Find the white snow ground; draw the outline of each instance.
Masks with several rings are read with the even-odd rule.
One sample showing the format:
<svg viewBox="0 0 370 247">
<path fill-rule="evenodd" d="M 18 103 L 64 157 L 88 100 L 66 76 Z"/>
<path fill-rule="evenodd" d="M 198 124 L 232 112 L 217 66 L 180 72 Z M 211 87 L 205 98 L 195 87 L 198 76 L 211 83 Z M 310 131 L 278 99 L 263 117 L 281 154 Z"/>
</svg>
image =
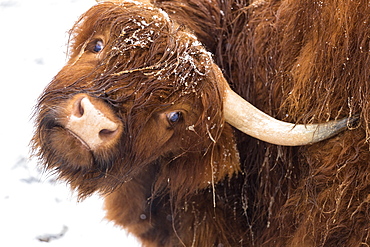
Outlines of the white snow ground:
<svg viewBox="0 0 370 247">
<path fill-rule="evenodd" d="M 67 32 L 79 15 L 95 4 L 95 0 L 0 0 L 0 141 L 0 246 L 6 247 L 11 246 L 43 247 L 68 246 L 140 246 L 136 240 L 121 229 L 104 220 L 104 212 L 102 208 L 103 200 L 94 196 L 80 203 L 65 184 L 56 182 L 53 178 L 46 174 L 42 174 L 37 170 L 36 160 L 29 160 L 29 149 L 28 144 L 32 135 L 33 127 L 30 117 L 37 98 L 47 84 L 66 62 L 66 43 L 68 39 Z M 39 239 L 50 240 L 44 243 Z"/>
</svg>

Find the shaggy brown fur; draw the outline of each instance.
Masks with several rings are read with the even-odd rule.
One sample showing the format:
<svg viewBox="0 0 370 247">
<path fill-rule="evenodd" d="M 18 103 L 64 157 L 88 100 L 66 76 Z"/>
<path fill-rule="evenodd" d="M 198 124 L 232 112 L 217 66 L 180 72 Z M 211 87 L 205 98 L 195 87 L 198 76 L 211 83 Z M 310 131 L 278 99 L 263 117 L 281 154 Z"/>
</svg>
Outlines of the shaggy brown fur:
<svg viewBox="0 0 370 247">
<path fill-rule="evenodd" d="M 242 0 L 182 0 L 176 1 L 156 1 L 155 5 L 165 10 L 176 23 L 170 22 L 160 10 L 127 3 L 122 6 L 104 4 L 94 7 L 83 15 L 72 30 L 71 60 L 45 90 L 38 105 L 37 128 L 33 141 L 44 166 L 54 170 L 84 197 L 98 190 L 106 196 L 107 217 L 139 237 L 147 246 L 370 246 L 370 158 L 368 141 L 370 134 L 369 72 L 370 52 L 370 5 L 364 0 L 291 1 L 256 1 L 252 4 Z M 304 123 L 318 122 L 360 114 L 359 126 L 334 138 L 311 146 L 294 148 L 271 145 L 254 139 L 238 132 L 235 133 L 240 158 L 239 162 L 231 129 L 222 119 L 222 87 L 214 81 L 210 58 L 194 37 L 184 31 L 187 26 L 214 56 L 234 90 L 268 114 L 291 122 Z M 125 133 L 113 149 L 94 154 L 79 151 L 80 158 L 74 155 L 72 150 L 81 150 L 80 144 L 65 133 L 57 121 L 60 104 L 80 91 L 105 100 L 125 124 Z M 190 112 L 165 140 L 156 134 L 155 115 L 171 108 Z M 91 56 L 91 45 L 97 38 L 105 40 L 105 47 L 98 60 Z M 90 163 L 82 165 L 79 158 L 89 159 Z"/>
<path fill-rule="evenodd" d="M 370 199 L 369 133 L 370 107 L 368 82 L 370 78 L 369 74 L 370 44 L 370 7 L 368 1 L 310 1 L 255 1 L 259 3 L 250 5 L 242 1 L 216 1 L 210 13 L 222 13 L 221 17 L 210 20 L 210 26 L 201 30 L 212 30 L 209 37 L 217 37 L 214 41 L 217 46 L 209 46 L 210 50 L 215 53 L 217 62 L 224 70 L 229 81 L 237 92 L 271 115 L 289 121 L 306 123 L 323 121 L 357 113 L 361 113 L 361 124 L 356 130 L 344 133 L 333 139 L 307 147 L 295 148 L 279 147 L 259 142 L 244 136 L 238 138 L 243 170 L 246 175 L 242 193 L 250 230 L 250 236 L 256 246 L 358 246 L 370 244 Z M 203 11 L 211 6 L 200 1 L 191 1 L 191 8 Z M 215 28 L 214 20 L 216 20 L 221 28 Z M 204 17 L 213 15 L 204 13 Z M 180 17 L 184 20 L 191 18 Z"/>
</svg>

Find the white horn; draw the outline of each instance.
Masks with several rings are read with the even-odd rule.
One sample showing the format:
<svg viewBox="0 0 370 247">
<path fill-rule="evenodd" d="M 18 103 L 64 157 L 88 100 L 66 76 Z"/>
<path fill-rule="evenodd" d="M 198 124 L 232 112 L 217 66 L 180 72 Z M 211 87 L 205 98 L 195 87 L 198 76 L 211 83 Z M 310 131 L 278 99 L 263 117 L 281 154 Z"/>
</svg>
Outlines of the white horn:
<svg viewBox="0 0 370 247">
<path fill-rule="evenodd" d="M 252 105 L 230 89 L 227 89 L 224 101 L 224 115 L 226 122 L 243 132 L 258 139 L 277 145 L 294 146 L 305 145 L 315 143 L 331 137 L 346 129 L 349 122 L 347 118 L 336 121 L 332 121 L 319 124 L 307 124 L 307 125 L 287 123 L 276 119 L 264 113 Z"/>
<path fill-rule="evenodd" d="M 312 144 L 329 138 L 337 134 L 347 128 L 349 124 L 353 123 L 358 118 L 349 119 L 347 118 L 336 121 L 331 121 L 319 124 L 309 124 L 305 125 L 299 124 L 294 124 L 278 120 L 264 113 L 252 105 L 247 101 L 231 90 L 222 73 L 218 67 L 214 66 L 215 68 L 217 79 L 225 84 L 224 109 L 224 115 L 226 122 L 243 132 L 251 136 L 263 141 L 278 145 L 289 146 L 296 146 Z"/>
</svg>

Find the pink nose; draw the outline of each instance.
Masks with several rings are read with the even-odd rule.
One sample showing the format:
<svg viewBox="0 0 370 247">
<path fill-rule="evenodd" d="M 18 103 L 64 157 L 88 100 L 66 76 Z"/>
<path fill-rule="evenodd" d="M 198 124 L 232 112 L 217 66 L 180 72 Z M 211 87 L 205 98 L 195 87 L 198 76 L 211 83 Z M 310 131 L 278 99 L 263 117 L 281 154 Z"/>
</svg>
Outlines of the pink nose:
<svg viewBox="0 0 370 247">
<path fill-rule="evenodd" d="M 114 144 L 117 140 L 122 130 L 122 124 L 111 109 L 102 101 L 84 94 L 77 94 L 68 103 L 66 108 L 67 112 L 67 122 L 64 127 L 67 129 L 81 141 L 85 145 L 90 149 L 95 150 L 102 147 L 108 147 Z"/>
</svg>

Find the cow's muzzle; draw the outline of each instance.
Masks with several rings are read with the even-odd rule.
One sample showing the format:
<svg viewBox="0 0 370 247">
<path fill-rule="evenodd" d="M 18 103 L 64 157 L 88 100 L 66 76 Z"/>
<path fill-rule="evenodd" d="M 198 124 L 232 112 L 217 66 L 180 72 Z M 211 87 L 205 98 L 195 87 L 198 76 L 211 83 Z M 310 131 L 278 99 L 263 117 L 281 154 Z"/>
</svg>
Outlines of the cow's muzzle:
<svg viewBox="0 0 370 247">
<path fill-rule="evenodd" d="M 68 101 L 67 104 L 65 113 L 66 115 L 65 128 L 85 145 L 89 149 L 93 151 L 102 148 L 108 148 L 116 143 L 122 132 L 122 123 L 116 116 L 111 108 L 103 101 L 85 94 L 77 94 Z"/>
</svg>

